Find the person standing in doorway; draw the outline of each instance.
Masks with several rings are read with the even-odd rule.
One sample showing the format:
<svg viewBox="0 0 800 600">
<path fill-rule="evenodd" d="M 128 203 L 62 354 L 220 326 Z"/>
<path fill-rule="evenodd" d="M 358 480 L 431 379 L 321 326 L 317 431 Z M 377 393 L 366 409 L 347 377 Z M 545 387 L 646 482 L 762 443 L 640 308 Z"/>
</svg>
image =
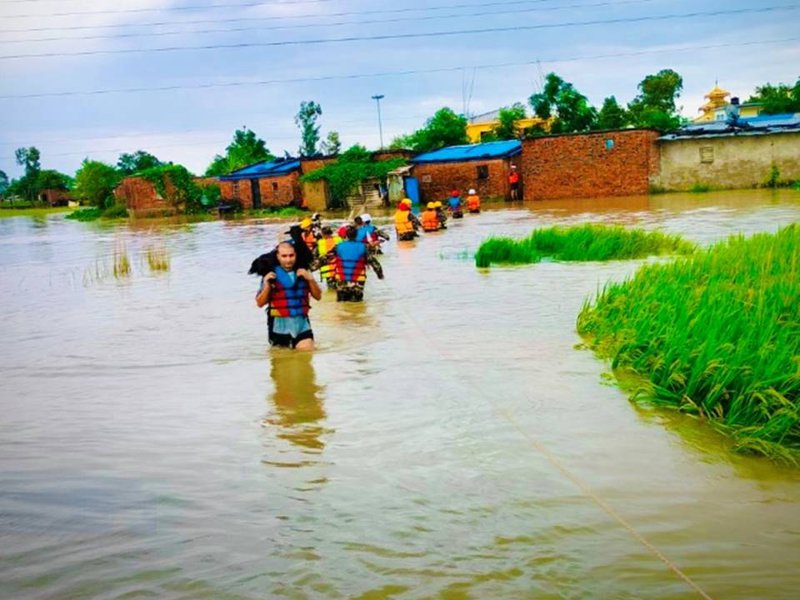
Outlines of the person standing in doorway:
<svg viewBox="0 0 800 600">
<path fill-rule="evenodd" d="M 519 188 L 520 190 L 520 176 L 515 165 L 512 164 L 510 172 L 508 178 L 510 189 L 510 198 L 512 201 L 516 201 L 520 199 Z"/>
</svg>

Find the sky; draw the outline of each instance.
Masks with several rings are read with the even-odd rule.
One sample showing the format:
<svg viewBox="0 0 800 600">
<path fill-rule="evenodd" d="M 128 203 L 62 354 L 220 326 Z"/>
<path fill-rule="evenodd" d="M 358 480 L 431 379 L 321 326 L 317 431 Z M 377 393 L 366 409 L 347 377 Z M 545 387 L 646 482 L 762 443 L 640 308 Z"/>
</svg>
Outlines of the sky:
<svg viewBox="0 0 800 600">
<path fill-rule="evenodd" d="M 120 153 L 142 149 L 201 174 L 216 154 L 223 153 L 236 129 L 246 126 L 262 137 L 273 154 L 297 154 L 301 139 L 294 118 L 301 101 L 314 100 L 322 106 L 321 133 L 337 130 L 345 148 L 357 142 L 376 150 L 380 145 L 376 95 L 383 94 L 380 104 L 384 143 L 418 128 L 443 105 L 470 116 L 529 99 L 551 70 L 567 80 L 599 107 L 610 94 L 625 104 L 637 94 L 637 85 L 645 76 L 670 67 L 683 76 L 684 88 L 678 102 L 685 116 L 692 118 L 715 82 L 744 100 L 763 82 L 793 83 L 800 75 L 800 0 L 487 0 L 265 0 L 0 0 L 0 169 L 13 178 L 23 174 L 13 155 L 17 147 L 37 146 L 43 167 L 74 174 L 85 157 L 115 164 Z"/>
</svg>

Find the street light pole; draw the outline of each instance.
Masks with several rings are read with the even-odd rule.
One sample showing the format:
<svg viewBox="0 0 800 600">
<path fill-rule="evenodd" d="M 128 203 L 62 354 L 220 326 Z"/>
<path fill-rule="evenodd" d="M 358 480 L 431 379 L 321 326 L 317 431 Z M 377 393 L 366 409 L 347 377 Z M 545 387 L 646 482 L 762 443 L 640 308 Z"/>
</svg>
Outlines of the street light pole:
<svg viewBox="0 0 800 600">
<path fill-rule="evenodd" d="M 380 147 L 381 151 L 383 148 L 382 123 L 381 116 L 380 104 L 380 100 L 384 98 L 384 95 L 378 95 L 372 96 L 372 99 L 376 100 L 377 105 L 378 119 L 379 125 Z"/>
</svg>

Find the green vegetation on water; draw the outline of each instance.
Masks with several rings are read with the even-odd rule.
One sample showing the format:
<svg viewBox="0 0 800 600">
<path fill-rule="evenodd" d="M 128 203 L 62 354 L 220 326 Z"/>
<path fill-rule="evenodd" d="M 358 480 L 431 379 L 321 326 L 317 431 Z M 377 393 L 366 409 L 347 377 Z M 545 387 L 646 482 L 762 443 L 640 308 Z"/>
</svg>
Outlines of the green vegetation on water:
<svg viewBox="0 0 800 600">
<path fill-rule="evenodd" d="M 83 222 L 94 221 L 100 219 L 123 219 L 128 217 L 127 209 L 121 205 L 114 205 L 107 209 L 103 209 L 95 207 L 76 210 L 66 216 L 66 218 Z"/>
<path fill-rule="evenodd" d="M 252 217 L 276 217 L 283 218 L 306 217 L 311 215 L 307 210 L 298 208 L 293 206 L 288 206 L 286 207 L 277 207 L 269 208 L 253 209 L 247 212 L 247 216 Z"/>
<path fill-rule="evenodd" d="M 695 246 L 678 236 L 614 226 L 588 224 L 574 227 L 554 227 L 534 230 L 529 237 L 519 240 L 507 238 L 490 238 L 481 244 L 475 257 L 477 267 L 488 267 L 492 264 L 525 264 L 536 263 L 547 257 L 562 261 L 596 261 L 632 259 L 662 254 L 687 254 L 694 251 Z"/>
<path fill-rule="evenodd" d="M 72 208 L 64 207 L 57 207 L 53 208 L 47 207 L 22 207 L 8 208 L 4 206 L 0 209 L 0 218 L 7 217 L 41 217 L 53 214 L 60 214 L 72 211 Z"/>
<path fill-rule="evenodd" d="M 738 235 L 694 255 L 666 264 L 645 265 L 628 281 L 607 285 L 593 302 L 585 305 L 578 318 L 578 331 L 596 353 L 612 360 L 612 368 L 641 375 L 645 382 L 634 398 L 705 418 L 734 439 L 736 449 L 765 455 L 779 461 L 800 465 L 800 319 L 800 226 L 791 226 L 773 234 L 759 234 L 747 239 Z"/>
</svg>

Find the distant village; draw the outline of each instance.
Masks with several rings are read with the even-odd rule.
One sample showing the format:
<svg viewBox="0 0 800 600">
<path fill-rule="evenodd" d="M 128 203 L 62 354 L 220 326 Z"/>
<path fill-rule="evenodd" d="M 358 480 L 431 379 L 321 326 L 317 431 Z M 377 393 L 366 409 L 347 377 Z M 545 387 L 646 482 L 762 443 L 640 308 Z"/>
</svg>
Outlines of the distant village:
<svg viewBox="0 0 800 600">
<path fill-rule="evenodd" d="M 362 155 L 351 164 L 342 164 L 345 153 L 333 152 L 258 161 L 220 175 L 194 178 L 199 205 L 210 211 L 217 207 L 249 211 L 293 207 L 315 211 L 359 205 L 369 206 L 394 205 L 406 196 L 416 203 L 445 199 L 452 190 L 474 189 L 484 199 L 509 199 L 508 175 L 513 165 L 521 176 L 524 201 L 634 195 L 663 192 L 715 190 L 790 185 L 800 180 L 800 111 L 765 115 L 763 103 L 743 102 L 715 84 L 705 97 L 707 102 L 698 109 L 699 117 L 669 129 L 636 125 L 576 132 L 562 132 L 552 125 L 557 117 L 528 116 L 518 103 L 511 139 L 497 139 L 497 132 L 509 112 L 503 109 L 465 119 L 462 133 L 467 142 L 421 152 L 396 146 L 369 153 L 361 147 Z M 123 178 L 113 190 L 114 201 L 133 216 L 163 215 L 186 210 L 188 198 L 174 175 L 161 180 L 135 172 Z M 53 206 L 73 200 L 73 193 L 61 185 L 61 189 L 41 189 L 38 199 Z M 341 182 L 336 187 L 335 165 L 352 177 L 343 192 Z M 363 168 L 366 163 L 384 168 Z"/>
</svg>

